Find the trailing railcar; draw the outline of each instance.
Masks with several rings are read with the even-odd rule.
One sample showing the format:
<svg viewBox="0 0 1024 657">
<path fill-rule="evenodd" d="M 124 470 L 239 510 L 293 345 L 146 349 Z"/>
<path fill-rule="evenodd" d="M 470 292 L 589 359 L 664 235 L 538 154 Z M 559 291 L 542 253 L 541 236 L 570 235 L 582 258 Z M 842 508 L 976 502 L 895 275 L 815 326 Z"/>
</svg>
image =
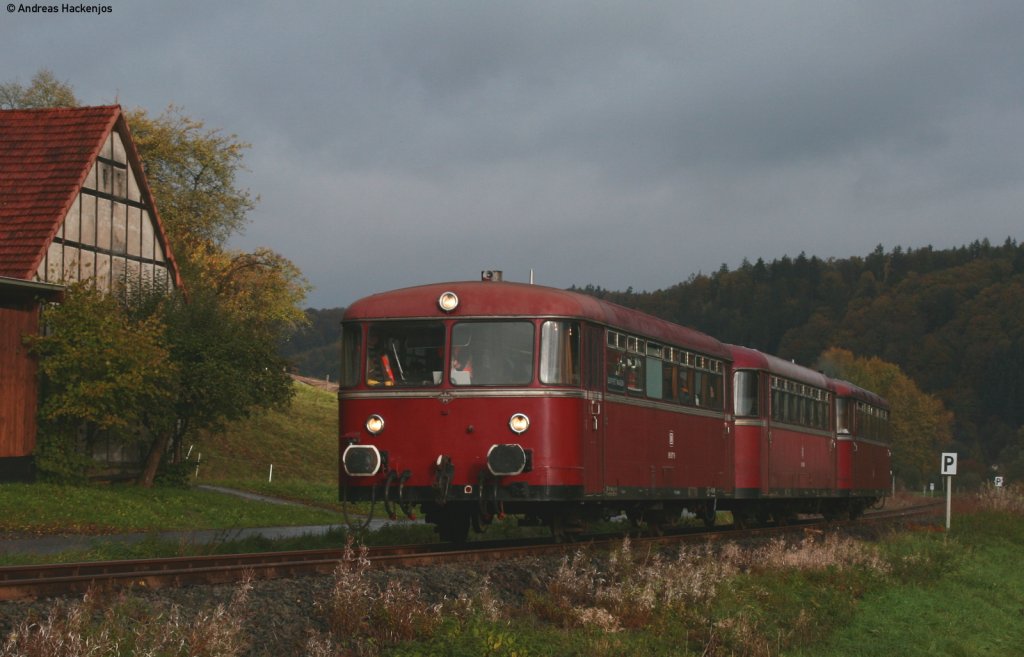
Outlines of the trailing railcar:
<svg viewBox="0 0 1024 657">
<path fill-rule="evenodd" d="M 653 524 L 689 508 L 713 522 L 716 499 L 733 495 L 732 427 L 729 412 L 730 351 L 716 339 L 693 330 L 581 294 L 539 286 L 491 280 L 419 286 L 370 296 L 349 306 L 343 320 L 341 387 L 339 391 L 340 479 L 342 499 L 381 502 L 393 513 L 400 508 L 410 515 L 417 504 L 444 540 L 463 541 L 471 525 L 478 530 L 497 514 L 521 514 L 526 521 L 548 524 L 557 532 L 569 531 L 586 520 L 623 512 Z"/>
<path fill-rule="evenodd" d="M 837 445 L 837 493 L 849 501 L 839 506 L 840 510 L 855 518 L 870 506 L 876 503 L 888 493 L 891 482 L 891 449 L 889 421 L 890 407 L 887 401 L 876 394 L 845 381 L 835 380 L 831 383 L 836 399 L 835 426 Z"/>
</svg>

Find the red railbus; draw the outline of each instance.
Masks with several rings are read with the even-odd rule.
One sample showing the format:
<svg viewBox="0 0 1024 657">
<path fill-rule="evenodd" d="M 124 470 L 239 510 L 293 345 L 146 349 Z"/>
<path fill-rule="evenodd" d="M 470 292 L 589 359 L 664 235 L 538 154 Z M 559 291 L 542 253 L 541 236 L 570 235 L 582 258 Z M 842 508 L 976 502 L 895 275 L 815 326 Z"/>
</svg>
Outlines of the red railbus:
<svg viewBox="0 0 1024 657">
<path fill-rule="evenodd" d="M 445 540 L 463 541 L 471 526 L 479 530 L 497 516 L 516 513 L 522 522 L 549 525 L 556 534 L 572 531 L 588 521 L 625 513 L 634 521 L 656 525 L 676 520 L 685 509 L 714 524 L 716 510 L 731 510 L 741 519 L 767 513 L 780 519 L 797 511 L 825 509 L 819 500 L 837 497 L 835 441 L 831 431 L 835 393 L 824 376 L 760 353 L 726 345 L 703 333 L 582 294 L 528 284 L 486 280 L 425 285 L 371 295 L 352 304 L 344 313 L 339 401 L 340 494 L 343 500 L 381 502 L 392 515 L 419 507 Z M 743 416 L 734 420 L 732 406 L 749 400 L 732 389 L 735 360 L 738 387 L 748 391 L 753 376 L 758 412 L 771 410 L 776 389 L 792 397 L 807 421 L 756 415 L 743 405 Z"/>
</svg>

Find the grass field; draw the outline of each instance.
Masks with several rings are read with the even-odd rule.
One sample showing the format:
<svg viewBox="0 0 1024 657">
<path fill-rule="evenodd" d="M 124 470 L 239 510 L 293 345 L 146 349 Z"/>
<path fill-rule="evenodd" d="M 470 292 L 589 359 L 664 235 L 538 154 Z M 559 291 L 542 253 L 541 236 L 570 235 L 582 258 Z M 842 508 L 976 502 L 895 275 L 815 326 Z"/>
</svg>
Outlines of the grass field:
<svg viewBox="0 0 1024 657">
<path fill-rule="evenodd" d="M 300 487 L 304 484 L 334 488 L 333 500 L 337 498 L 337 398 L 335 394 L 303 384 L 295 383 L 296 396 L 289 410 L 260 413 L 249 419 L 233 423 L 225 433 L 205 435 L 191 447 L 191 460 L 198 461 L 196 483 L 234 483 L 261 487 L 265 483 Z M 269 482 L 271 465 L 273 465 L 273 481 Z"/>
</svg>

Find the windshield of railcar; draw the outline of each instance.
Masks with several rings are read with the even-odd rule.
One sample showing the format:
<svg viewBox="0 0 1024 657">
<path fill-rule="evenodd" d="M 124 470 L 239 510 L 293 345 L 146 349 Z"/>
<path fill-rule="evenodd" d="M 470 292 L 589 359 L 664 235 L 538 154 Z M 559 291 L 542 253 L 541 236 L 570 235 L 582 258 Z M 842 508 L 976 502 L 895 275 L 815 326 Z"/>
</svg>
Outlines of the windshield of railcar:
<svg viewBox="0 0 1024 657">
<path fill-rule="evenodd" d="M 382 322 L 369 325 L 367 334 L 366 384 L 371 387 L 392 386 L 435 386 L 441 383 L 445 330 L 442 322 L 426 321 L 407 322 Z"/>
<path fill-rule="evenodd" d="M 525 385 L 531 383 L 533 376 L 534 324 L 528 321 L 468 321 L 456 323 L 452 328 L 451 357 L 449 372 L 450 382 L 455 385 Z"/>
</svg>

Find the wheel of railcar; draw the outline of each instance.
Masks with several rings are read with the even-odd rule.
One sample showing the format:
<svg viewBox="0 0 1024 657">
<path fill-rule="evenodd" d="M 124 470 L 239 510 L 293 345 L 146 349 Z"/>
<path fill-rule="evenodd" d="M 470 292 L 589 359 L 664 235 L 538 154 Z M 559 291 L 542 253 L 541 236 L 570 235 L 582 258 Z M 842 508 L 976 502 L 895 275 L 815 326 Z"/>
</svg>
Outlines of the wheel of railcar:
<svg viewBox="0 0 1024 657">
<path fill-rule="evenodd" d="M 787 526 L 793 524 L 797 519 L 797 513 L 790 508 L 784 506 L 780 506 L 775 509 L 772 514 L 778 526 Z"/>
<path fill-rule="evenodd" d="M 467 509 L 452 508 L 442 513 L 438 519 L 436 527 L 439 537 L 442 542 L 450 542 L 459 545 L 467 543 L 469 530 L 471 523 L 471 516 Z"/>
<path fill-rule="evenodd" d="M 746 509 L 734 509 L 732 512 L 733 520 L 733 524 L 736 529 L 749 529 L 752 525 L 752 514 Z"/>
<path fill-rule="evenodd" d="M 568 515 L 557 512 L 551 516 L 550 525 L 552 536 L 557 543 L 570 543 L 575 541 L 577 535 L 583 532 L 585 527 L 581 519 L 573 515 Z"/>
<path fill-rule="evenodd" d="M 822 514 L 825 520 L 829 522 L 834 522 L 842 520 L 845 515 L 845 510 L 834 505 L 826 505 L 821 511 Z"/>
<path fill-rule="evenodd" d="M 715 526 L 717 519 L 717 511 L 716 504 L 708 502 L 704 507 L 701 517 L 706 528 L 711 529 Z"/>
</svg>

